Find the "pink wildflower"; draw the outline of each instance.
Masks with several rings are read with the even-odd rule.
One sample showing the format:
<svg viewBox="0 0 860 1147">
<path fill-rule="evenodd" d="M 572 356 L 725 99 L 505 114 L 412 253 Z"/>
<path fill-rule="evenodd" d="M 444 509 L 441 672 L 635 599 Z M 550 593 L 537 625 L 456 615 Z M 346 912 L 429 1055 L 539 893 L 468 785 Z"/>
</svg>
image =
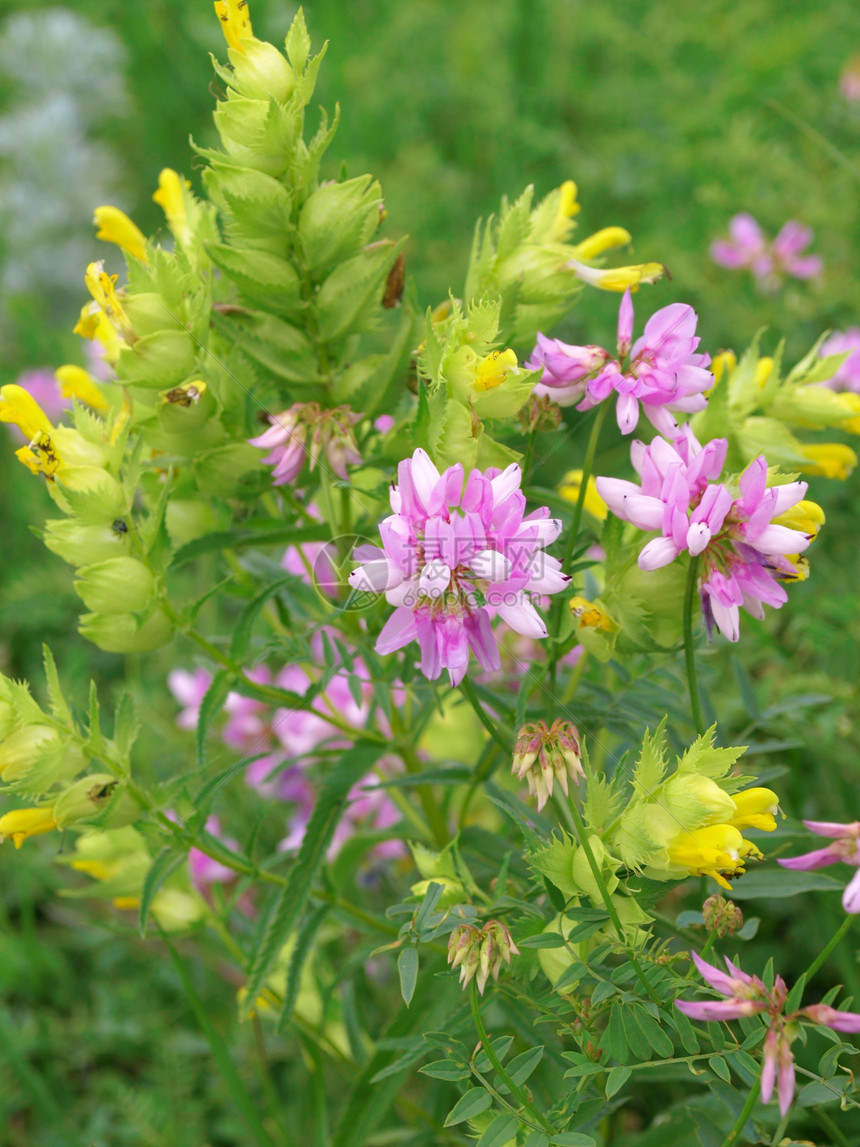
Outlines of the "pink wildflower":
<svg viewBox="0 0 860 1147">
<path fill-rule="evenodd" d="M 675 1006 L 691 1019 L 707 1021 L 724 1021 L 765 1013 L 770 1023 L 765 1037 L 760 1096 L 765 1103 L 769 1102 L 776 1086 L 781 1117 L 785 1118 L 794 1097 L 795 1072 L 791 1043 L 798 1031 L 797 1021 L 808 1020 L 836 1031 L 860 1032 L 860 1014 L 844 1012 L 822 1004 L 808 1006 L 787 1016 L 782 1014 L 789 994 L 783 977 L 776 976 L 773 988 L 769 990 L 760 978 L 745 973 L 726 959 L 729 975 L 692 952 L 692 959 L 704 980 L 726 999 L 715 1001 L 695 1001 L 675 1000 Z"/>
<path fill-rule="evenodd" d="M 189 850 L 188 862 L 192 880 L 199 892 L 204 893 L 211 884 L 227 882 L 236 878 L 236 872 L 196 848 Z M 218 818 L 212 814 L 206 821 L 205 828 L 208 833 L 220 840 L 229 848 L 238 850 L 238 842 L 222 834 Z"/>
<path fill-rule="evenodd" d="M 835 391 L 845 390 L 860 393 L 860 327 L 849 327 L 846 331 L 833 333 L 820 347 L 819 354 L 822 357 L 850 352 L 849 356 L 839 367 L 834 375 L 821 384 Z"/>
<path fill-rule="evenodd" d="M 799 279 L 811 279 L 821 273 L 823 263 L 819 256 L 800 254 L 813 240 L 813 230 L 792 219 L 786 222 L 774 240 L 769 242 L 755 219 L 747 213 L 739 213 L 730 220 L 729 227 L 730 240 L 718 239 L 713 242 L 710 249 L 712 259 L 721 266 L 733 270 L 749 268 L 761 288 L 769 293 L 779 289 L 784 273 Z"/>
<path fill-rule="evenodd" d="M 538 334 L 538 343 L 527 365 L 531 370 L 544 366 L 544 373 L 534 393 L 547 395 L 562 405 L 569 405 L 581 398 L 577 410 L 589 410 L 608 398 L 614 391 L 617 396 L 616 415 L 619 428 L 625 435 L 635 429 L 642 411 L 661 433 L 670 434 L 678 428 L 670 411 L 690 413 L 704 409 L 707 403 L 703 392 L 713 386 L 713 376 L 705 368 L 710 361 L 708 354 L 694 354 L 700 340 L 696 335 L 697 314 L 689 305 L 676 303 L 660 309 L 646 323 L 643 334 L 631 348 L 634 314 L 629 288 L 620 303 L 617 340 L 617 359 L 602 348 L 594 346 L 571 346 Z"/>
<path fill-rule="evenodd" d="M 802 500 L 808 485 L 802 481 L 767 487 L 767 463 L 762 455 L 752 461 L 740 476 L 737 493 L 718 480 L 722 472 L 728 445 L 725 439 L 714 439 L 703 448 L 686 425 L 672 444 L 659 437 L 648 446 L 634 441 L 630 456 L 642 482 L 640 487 L 629 481 L 604 477 L 597 478 L 597 491 L 617 516 L 647 531 L 659 531 L 660 536 L 647 543 L 637 559 L 642 570 L 655 570 L 672 562 L 685 551 L 702 557 L 704 572 L 698 587 L 709 634 L 715 625 L 731 642 L 739 639 L 739 606 L 761 619 L 764 603 L 778 609 L 788 598 L 777 578 L 797 573 L 785 555 L 798 555 L 811 542 L 811 536 L 772 521 Z"/>
<path fill-rule="evenodd" d="M 421 649 L 421 671 L 432 681 L 447 667 L 452 686 L 465 677 L 471 649 L 485 670 L 499 670 L 501 661 L 490 623 L 490 607 L 515 631 L 529 637 L 547 637 L 547 628 L 530 600 L 531 595 L 557 593 L 570 580 L 561 572 L 560 561 L 545 554 L 543 548 L 557 538 L 562 526 L 545 507 L 525 517 L 525 498 L 520 490 L 521 470 L 515 463 L 504 470 L 472 471 L 464 485 L 463 465 L 451 466 L 441 475 L 425 451 L 417 449 L 412 458 L 401 462 L 390 500 L 393 513 L 379 525 L 384 548 L 363 544 L 356 549 L 355 558 L 364 563 L 348 577 L 353 590 L 384 595 L 395 609 L 376 641 L 376 651 L 386 655 L 417 639 Z"/>
<path fill-rule="evenodd" d="M 176 700 L 183 708 L 176 719 L 177 726 L 186 730 L 196 730 L 199 716 L 199 708 L 212 680 L 211 673 L 201 668 L 197 668 L 190 672 L 179 668 L 169 671 L 167 678 L 168 687 Z"/>
<path fill-rule="evenodd" d="M 778 863 L 788 869 L 805 871 L 816 869 L 840 862 L 855 867 L 857 871 L 844 890 L 842 900 L 843 909 L 849 914 L 860 914 L 860 820 L 847 824 L 804 820 L 804 825 L 817 835 L 832 839 L 833 843 L 823 848 L 792 858 L 778 858 Z"/>
<path fill-rule="evenodd" d="M 273 485 L 277 486 L 294 482 L 302 470 L 306 457 L 310 459 L 310 469 L 314 470 L 323 452 L 331 470 L 343 480 L 347 477 L 346 465 L 358 465 L 362 461 L 354 436 L 354 426 L 362 417 L 345 406 L 325 410 L 316 403 L 298 403 L 280 414 L 269 416 L 270 428 L 261 435 L 248 440 L 251 445 L 271 451 L 263 462 L 273 466 Z"/>
</svg>

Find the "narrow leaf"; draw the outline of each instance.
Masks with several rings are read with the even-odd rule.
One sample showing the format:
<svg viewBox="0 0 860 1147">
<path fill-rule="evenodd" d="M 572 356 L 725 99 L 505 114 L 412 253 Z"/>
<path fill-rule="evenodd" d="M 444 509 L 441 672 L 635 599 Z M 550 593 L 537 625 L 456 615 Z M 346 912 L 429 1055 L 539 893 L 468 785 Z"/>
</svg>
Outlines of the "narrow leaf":
<svg viewBox="0 0 860 1147">
<path fill-rule="evenodd" d="M 141 937 L 145 936 L 149 912 L 153 898 L 163 883 L 169 876 L 186 858 L 186 853 L 172 845 L 166 845 L 157 854 L 146 875 L 141 893 L 139 915 L 139 928 Z"/>
<path fill-rule="evenodd" d="M 55 719 L 69 726 L 73 724 L 72 714 L 62 692 L 55 661 L 52 652 L 47 644 L 43 644 L 42 649 L 51 712 Z"/>
<path fill-rule="evenodd" d="M 401 995 L 407 1007 L 409 1006 L 413 997 L 417 980 L 419 961 L 417 949 L 411 945 L 400 950 L 397 963 Z"/>
<path fill-rule="evenodd" d="M 513 1114 L 503 1113 L 498 1115 L 484 1132 L 478 1142 L 477 1147 L 504 1147 L 513 1140 L 519 1125 L 519 1121 Z"/>
<path fill-rule="evenodd" d="M 448 1127 L 475 1117 L 490 1107 L 492 1100 L 489 1092 L 479 1086 L 468 1090 L 457 1103 L 445 1119 L 444 1126 Z"/>
<path fill-rule="evenodd" d="M 301 927 L 290 960 L 283 1006 L 278 1020 L 277 1029 L 279 1033 L 291 1018 L 300 987 L 302 970 L 312 946 L 316 933 L 330 910 L 329 904 L 323 904 L 310 914 Z"/>
<path fill-rule="evenodd" d="M 215 718 L 220 711 L 229 692 L 234 676 L 230 670 L 222 669 L 215 674 L 199 707 L 196 734 L 197 765 L 203 765 L 205 761 L 205 748 L 206 736 Z"/>
</svg>

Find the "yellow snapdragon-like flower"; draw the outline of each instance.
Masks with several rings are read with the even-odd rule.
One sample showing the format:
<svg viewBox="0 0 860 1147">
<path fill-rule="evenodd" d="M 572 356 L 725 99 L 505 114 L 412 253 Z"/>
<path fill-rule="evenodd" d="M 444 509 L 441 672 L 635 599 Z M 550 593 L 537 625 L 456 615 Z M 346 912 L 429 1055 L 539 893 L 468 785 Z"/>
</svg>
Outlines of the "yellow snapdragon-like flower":
<svg viewBox="0 0 860 1147">
<path fill-rule="evenodd" d="M 53 810 L 49 807 L 17 809 L 0 816 L 0 841 L 12 836 L 16 848 L 20 848 L 23 842 L 30 837 L 43 834 L 52 831 L 58 827 L 58 823 L 53 814 Z"/>
<path fill-rule="evenodd" d="M 802 448 L 803 454 L 810 460 L 809 464 L 800 466 L 801 473 L 818 475 L 841 480 L 846 480 L 858 463 L 858 457 L 854 450 L 840 443 L 825 443 L 812 445 L 804 444 Z"/>
<path fill-rule="evenodd" d="M 672 866 L 685 869 L 692 875 L 709 875 L 726 889 L 731 889 L 729 879 L 744 875 L 746 860 L 762 860 L 762 854 L 753 844 L 743 838 L 738 828 L 728 824 L 718 824 L 680 833 L 668 846 L 669 861 Z"/>
<path fill-rule="evenodd" d="M 546 236 L 546 242 L 563 242 L 571 233 L 574 227 L 573 218 L 581 209 L 577 199 L 578 190 L 575 181 L 567 180 L 560 186 L 556 217 Z"/>
<path fill-rule="evenodd" d="M 11 422 L 18 426 L 28 440 L 28 444 L 15 452 L 19 460 L 34 474 L 43 474 L 51 480 L 62 462 L 53 439 L 54 427 L 30 393 L 16 384 L 8 384 L 0 389 L 0 421 Z"/>
<path fill-rule="evenodd" d="M 632 240 L 631 234 L 624 228 L 617 226 L 609 226 L 594 233 L 576 245 L 574 249 L 576 259 L 587 260 L 592 259 L 610 249 L 629 245 Z"/>
<path fill-rule="evenodd" d="M 496 388 L 507 378 L 510 373 L 518 371 L 518 361 L 515 352 L 509 348 L 502 351 L 494 351 L 478 362 L 475 369 L 475 389 L 479 391 L 486 391 Z"/>
<path fill-rule="evenodd" d="M 814 539 L 825 521 L 824 511 L 818 504 L 810 500 L 802 500 L 786 512 L 773 519 L 773 523 L 811 535 Z M 793 574 L 777 570 L 774 575 L 779 581 L 792 582 L 808 579 L 810 569 L 809 562 L 805 556 L 798 554 L 786 555 L 786 559 L 793 567 Z"/>
<path fill-rule="evenodd" d="M 252 38 L 253 34 L 247 0 L 214 0 L 214 8 L 220 22 L 225 39 L 228 47 L 244 54 L 244 50 L 241 45 L 241 40 L 245 38 Z"/>
<path fill-rule="evenodd" d="M 97 227 L 96 238 L 114 243 L 140 261 L 146 263 L 148 259 L 145 246 L 145 236 L 125 212 L 113 206 L 106 205 L 95 208 L 93 222 Z"/>
<path fill-rule="evenodd" d="M 99 260 L 88 265 L 85 274 L 85 284 L 95 302 L 117 332 L 130 344 L 137 340 L 131 324 L 121 304 L 116 291 L 117 276 L 108 274 L 104 269 L 104 260 Z"/>
<path fill-rule="evenodd" d="M 187 245 L 192 237 L 185 200 L 185 189 L 190 188 L 190 181 L 183 179 L 174 169 L 166 168 L 160 172 L 157 190 L 153 194 L 152 198 L 163 210 L 169 227 L 176 240 L 182 245 Z"/>
<path fill-rule="evenodd" d="M 74 327 L 72 332 L 91 341 L 98 341 L 104 349 L 106 360 L 111 363 L 115 363 L 123 344 L 116 331 L 97 303 L 93 302 L 84 303 L 78 321 Z"/>
<path fill-rule="evenodd" d="M 772 790 L 762 787 L 755 787 L 733 794 L 731 798 L 735 805 L 736 811 L 728 823 L 739 830 L 746 828 L 754 828 L 773 832 L 776 828 L 776 815 L 779 811 L 779 798 Z"/>
<path fill-rule="evenodd" d="M 608 517 L 608 506 L 597 491 L 596 482 L 594 476 L 589 476 L 584 502 L 584 510 L 601 523 Z M 579 498 L 582 481 L 583 470 L 579 469 L 570 471 L 564 475 L 559 491 L 562 496 L 569 501 L 576 504 Z"/>
<path fill-rule="evenodd" d="M 607 632 L 612 632 L 619 627 L 602 608 L 583 597 L 576 596 L 571 598 L 569 602 L 569 607 L 572 614 L 581 628 L 595 628 Z"/>
<path fill-rule="evenodd" d="M 67 364 L 58 368 L 55 373 L 60 392 L 63 397 L 77 399 L 99 413 L 107 412 L 111 407 L 97 383 L 85 369 L 73 364 Z"/>
<path fill-rule="evenodd" d="M 643 284 L 653 284 L 665 274 L 665 267 L 661 264 L 652 262 L 638 265 L 602 269 L 592 267 L 576 259 L 571 259 L 565 265 L 574 272 L 577 278 L 601 289 L 622 292 L 628 289 L 635 291 Z"/>
</svg>

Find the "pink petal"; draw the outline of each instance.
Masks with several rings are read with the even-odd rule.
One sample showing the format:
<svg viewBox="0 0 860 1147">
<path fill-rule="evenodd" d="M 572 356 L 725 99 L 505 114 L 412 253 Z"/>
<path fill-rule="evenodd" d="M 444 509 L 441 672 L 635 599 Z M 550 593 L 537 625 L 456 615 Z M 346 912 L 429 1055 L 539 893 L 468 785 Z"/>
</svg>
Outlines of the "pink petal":
<svg viewBox="0 0 860 1147">
<path fill-rule="evenodd" d="M 860 821 L 848 823 L 828 822 L 822 822 L 810 820 L 803 820 L 804 825 L 815 834 L 831 838 L 855 838 L 860 839 Z"/>
<path fill-rule="evenodd" d="M 619 309 L 617 337 L 618 356 L 622 359 L 629 351 L 632 339 L 634 316 L 634 310 L 629 287 L 624 294 Z"/>
<path fill-rule="evenodd" d="M 638 564 L 641 570 L 652 571 L 663 567 L 675 560 L 680 552 L 680 549 L 671 538 L 657 538 L 647 543 L 639 555 Z"/>
<path fill-rule="evenodd" d="M 851 914 L 856 914 L 860 913 L 860 866 L 843 892 L 842 901 L 842 906 L 846 913 Z"/>
<path fill-rule="evenodd" d="M 851 1033 L 860 1032 L 860 1014 L 840 1011 L 824 1004 L 807 1006 L 801 1013 L 806 1015 L 816 1023 L 829 1027 L 833 1030 Z"/>
<path fill-rule="evenodd" d="M 416 630 L 415 616 L 412 610 L 406 607 L 398 607 L 391 615 L 380 633 L 375 646 L 376 652 L 384 655 L 399 650 L 415 639 L 417 635 Z"/>
</svg>

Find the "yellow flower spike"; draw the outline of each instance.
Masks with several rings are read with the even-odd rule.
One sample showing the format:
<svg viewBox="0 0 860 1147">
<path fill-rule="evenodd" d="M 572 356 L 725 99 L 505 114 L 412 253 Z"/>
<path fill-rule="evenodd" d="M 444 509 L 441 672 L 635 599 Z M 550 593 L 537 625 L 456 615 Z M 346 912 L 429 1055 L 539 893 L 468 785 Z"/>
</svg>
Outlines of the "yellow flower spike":
<svg viewBox="0 0 860 1147">
<path fill-rule="evenodd" d="M 38 433 L 51 434 L 54 428 L 37 402 L 27 390 L 16 384 L 8 384 L 0 388 L 0 421 L 15 423 L 27 439 L 33 439 Z"/>
<path fill-rule="evenodd" d="M 475 375 L 475 389 L 479 391 L 488 391 L 500 385 L 511 372 L 517 371 L 518 363 L 517 357 L 514 351 L 509 348 L 502 351 L 494 351 L 478 362 Z"/>
<path fill-rule="evenodd" d="M 607 632 L 612 632 L 618 628 L 606 612 L 595 604 L 582 597 L 576 597 L 570 598 L 569 605 L 572 614 L 582 628 L 595 628 Z"/>
<path fill-rule="evenodd" d="M 779 811 L 779 798 L 772 790 L 762 787 L 755 787 L 732 794 L 731 798 L 735 805 L 736 812 L 728 823 L 739 830 L 745 828 L 755 828 L 770 832 L 776 829 L 776 815 Z"/>
<path fill-rule="evenodd" d="M 20 848 L 23 842 L 30 837 L 50 832 L 58 827 L 58 823 L 54 817 L 52 808 L 42 808 L 21 809 L 12 811 L 0 817 L 0 841 L 11 836 L 16 848 Z"/>
<path fill-rule="evenodd" d="M 95 208 L 93 222 L 97 227 L 96 238 L 115 244 L 143 263 L 148 261 L 145 245 L 145 236 L 127 214 L 113 206 L 106 205 Z"/>
<path fill-rule="evenodd" d="M 58 368 L 55 373 L 61 395 L 67 398 L 75 398 L 99 413 L 103 413 L 110 409 L 110 405 L 96 382 L 86 370 L 74 364 L 67 364 Z"/>
<path fill-rule="evenodd" d="M 597 491 L 596 482 L 594 476 L 589 476 L 584 502 L 584 510 L 601 523 L 608 517 L 608 506 Z M 559 490 L 560 494 L 567 500 L 575 504 L 578 500 L 581 487 L 583 471 L 579 469 L 570 471 L 564 475 Z"/>
<path fill-rule="evenodd" d="M 777 517 L 773 519 L 773 523 L 814 536 L 816 536 L 826 519 L 823 509 L 816 502 L 809 500 L 801 500 L 796 505 Z"/>
<path fill-rule="evenodd" d="M 247 0 L 214 0 L 214 8 L 220 22 L 227 46 L 243 54 L 244 50 L 241 46 L 241 39 L 246 38 L 252 38 L 253 34 L 248 7 Z"/>
<path fill-rule="evenodd" d="M 842 429 L 851 434 L 860 435 L 860 417 L 848 419 L 841 423 L 841 429 Z"/>
<path fill-rule="evenodd" d="M 588 237 L 575 246 L 576 258 L 587 260 L 594 258 L 608 250 L 619 247 L 626 246 L 631 243 L 632 237 L 626 229 L 618 226 L 611 226 L 602 229 Z"/>
<path fill-rule="evenodd" d="M 857 465 L 858 457 L 854 450 L 840 443 L 826 443 L 813 445 L 803 445 L 802 452 L 810 460 L 810 464 L 797 467 L 802 473 L 820 475 L 834 479 L 845 480 Z"/>
<path fill-rule="evenodd" d="M 173 169 L 165 168 L 160 172 L 158 186 L 152 197 L 164 212 L 169 228 L 180 245 L 187 245 L 193 236 L 188 220 L 184 191 L 191 187 L 190 181 L 184 179 Z"/>
<path fill-rule="evenodd" d="M 85 284 L 95 302 L 114 328 L 122 335 L 126 342 L 133 343 L 136 339 L 132 326 L 118 298 L 115 286 L 118 276 L 108 274 L 104 269 L 104 260 L 99 260 L 88 265 L 85 274 Z"/>
<path fill-rule="evenodd" d="M 808 579 L 810 572 L 810 565 L 808 560 L 803 555 L 785 555 L 785 559 L 792 565 L 793 571 L 790 573 L 780 570 L 774 572 L 773 575 L 777 580 L 782 582 L 791 583 Z"/>
<path fill-rule="evenodd" d="M 739 830 L 732 825 L 720 824 L 681 833 L 668 847 L 670 864 L 687 870 L 692 875 L 710 875 L 724 888 L 731 887 L 726 877 L 736 877 L 743 874 L 745 857 L 761 856 L 756 848 L 743 838 Z"/>
<path fill-rule="evenodd" d="M 661 278 L 667 269 L 660 263 L 649 263 L 613 268 L 602 269 L 591 267 L 575 259 L 571 259 L 565 265 L 574 272 L 576 277 L 589 284 L 604 290 L 623 292 L 628 289 L 635 292 L 643 284 L 652 284 Z"/>
<path fill-rule="evenodd" d="M 719 352 L 714 356 L 710 365 L 710 369 L 714 377 L 714 385 L 717 385 L 722 379 L 724 373 L 733 373 L 737 363 L 737 358 L 734 352 L 730 350 L 725 350 Z"/>
</svg>

